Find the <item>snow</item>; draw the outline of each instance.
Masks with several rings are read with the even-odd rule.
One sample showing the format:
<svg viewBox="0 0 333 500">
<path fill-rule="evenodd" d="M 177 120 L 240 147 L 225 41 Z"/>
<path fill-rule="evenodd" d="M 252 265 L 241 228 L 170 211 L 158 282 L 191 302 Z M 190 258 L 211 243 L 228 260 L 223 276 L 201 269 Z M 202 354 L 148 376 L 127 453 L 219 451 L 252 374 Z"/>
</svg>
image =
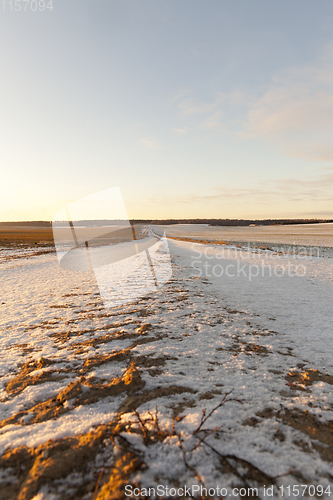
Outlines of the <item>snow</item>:
<svg viewBox="0 0 333 500">
<path fill-rule="evenodd" d="M 246 242 L 277 243 L 291 245 L 295 244 L 301 246 L 305 245 L 316 247 L 333 247 L 333 223 L 319 223 L 317 224 L 273 225 L 252 227 L 248 226 L 209 226 L 204 228 L 201 224 L 196 224 L 188 225 L 185 227 L 182 225 L 162 226 L 166 233 L 167 237 L 191 237 L 212 240 L 223 240 L 229 242 Z"/>
<path fill-rule="evenodd" d="M 290 470 L 301 470 L 306 480 L 328 485 L 327 478 L 333 474 L 333 468 L 313 447 L 310 437 L 275 416 L 284 409 L 306 411 L 324 423 L 332 421 L 333 396 L 331 384 L 320 380 L 298 390 L 288 384 L 285 376 L 304 370 L 318 370 L 324 374 L 332 375 L 333 365 L 332 328 L 333 260 L 328 254 L 321 256 L 302 250 L 298 253 L 275 250 L 245 249 L 247 239 L 239 239 L 240 233 L 251 236 L 253 241 L 264 233 L 267 237 L 259 241 L 280 244 L 320 245 L 330 250 L 332 245 L 331 225 L 317 225 L 313 227 L 244 228 L 166 227 L 168 236 L 215 240 L 206 245 L 169 239 L 173 276 L 163 287 L 132 303 L 105 309 L 94 273 L 69 271 L 60 267 L 55 253 L 34 256 L 25 251 L 18 259 L 16 250 L 1 261 L 1 333 L 0 384 L 2 404 L 1 415 L 5 419 L 55 395 L 79 378 L 85 360 L 126 350 L 131 352 L 132 359 L 150 359 L 149 370 L 143 365 L 137 365 L 146 391 L 176 386 L 184 389 L 142 403 L 136 410 L 144 416 L 157 407 L 160 427 L 170 431 L 174 409 L 179 407 L 184 418 L 176 424 L 177 433 L 182 439 L 190 463 L 205 481 L 205 485 L 215 487 L 221 479 L 216 455 L 201 445 L 189 454 L 198 441 L 193 432 L 199 425 L 203 407 L 209 413 L 230 390 L 229 401 L 211 415 L 208 426 L 222 429 L 206 439 L 217 451 L 238 456 L 272 476 L 284 475 Z M 53 439 L 85 433 L 100 424 L 110 422 L 116 415 L 125 395 L 108 396 L 95 403 L 77 406 L 74 399 L 66 402 L 67 413 L 56 418 L 37 423 L 29 423 L 29 415 L 22 422 L 6 424 L 0 431 L 0 451 L 23 445 L 34 447 Z M 185 465 L 178 437 L 171 435 L 148 447 L 140 436 L 129 431 L 123 434 L 137 448 L 143 451 L 148 469 L 136 473 L 131 479 L 147 487 L 155 485 L 155 477 L 164 477 L 166 484 L 176 480 L 183 484 L 194 481 Z M 18 394 L 7 394 L 6 383 L 18 374 L 23 363 L 38 361 L 42 356 L 53 363 L 30 371 L 30 377 L 46 374 L 47 380 L 36 385 L 28 385 Z M 110 380 L 125 373 L 128 362 L 112 360 L 93 367 L 86 375 L 87 379 Z M 245 243 L 241 248 L 234 245 L 226 247 L 216 244 L 223 232 Z M 147 342 L 133 342 L 130 335 L 146 322 L 151 326 L 144 336 Z M 245 422 L 269 408 L 272 417 L 257 417 L 258 425 L 250 426 Z M 45 487 L 35 498 L 61 498 Z M 298 478 L 290 475 L 280 479 L 280 484 L 293 484 Z M 91 340 L 102 339 L 107 334 L 114 336 L 103 343 L 87 344 Z M 74 487 L 80 477 L 68 477 L 68 486 Z M 124 421 L 136 421 L 132 413 L 121 415 Z M 232 480 L 225 476 L 222 484 L 231 486 Z M 277 431 L 283 433 L 284 441 L 275 438 Z M 2 471 L 3 478 L 10 477 L 11 471 Z M 53 375 L 62 375 L 62 380 L 52 380 Z"/>
<path fill-rule="evenodd" d="M 35 424 L 29 426 L 31 433 L 27 433 L 27 427 L 25 426 L 10 424 L 0 430 L 0 453 L 2 454 L 6 449 L 23 445 L 31 447 L 35 447 L 46 442 L 50 439 L 57 439 L 74 435 L 79 435 L 91 431 L 94 425 L 109 422 L 115 415 L 115 411 L 119 401 L 106 400 L 89 406 L 80 406 L 72 409 L 71 413 L 60 417 L 56 420 L 51 420 Z"/>
</svg>

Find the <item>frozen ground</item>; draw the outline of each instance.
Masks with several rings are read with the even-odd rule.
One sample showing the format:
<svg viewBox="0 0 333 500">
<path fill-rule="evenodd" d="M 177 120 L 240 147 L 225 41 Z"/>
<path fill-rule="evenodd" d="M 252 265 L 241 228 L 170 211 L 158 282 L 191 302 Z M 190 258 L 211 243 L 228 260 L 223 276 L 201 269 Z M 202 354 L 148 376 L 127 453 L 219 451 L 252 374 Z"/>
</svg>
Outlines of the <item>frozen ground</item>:
<svg viewBox="0 0 333 500">
<path fill-rule="evenodd" d="M 143 487 L 194 485 L 227 488 L 230 497 L 233 487 L 258 488 L 259 498 L 269 498 L 263 487 L 274 486 L 273 498 L 279 498 L 281 487 L 295 484 L 312 485 L 328 499 L 333 493 L 333 435 L 333 382 L 332 329 L 333 259 L 300 252 L 246 251 L 242 248 L 169 240 L 173 274 L 172 279 L 158 291 L 125 306 L 105 309 L 93 274 L 65 271 L 59 266 L 55 253 L 18 255 L 7 253 L 1 264 L 1 416 L 0 443 L 1 491 L 4 499 L 122 499 L 126 484 Z M 199 239 L 207 239 L 206 228 L 200 228 Z M 193 238 L 190 227 L 182 236 Z M 303 497 L 313 496 L 310 488 Z"/>
<path fill-rule="evenodd" d="M 201 239 L 215 240 L 223 240 L 227 242 L 270 243 L 274 243 L 286 245 L 312 246 L 321 247 L 333 247 L 333 223 L 322 223 L 318 224 L 282 225 L 246 227 L 230 226 L 182 225 L 178 225 L 164 226 L 167 236 L 176 237 L 185 235 L 189 237 Z"/>
</svg>

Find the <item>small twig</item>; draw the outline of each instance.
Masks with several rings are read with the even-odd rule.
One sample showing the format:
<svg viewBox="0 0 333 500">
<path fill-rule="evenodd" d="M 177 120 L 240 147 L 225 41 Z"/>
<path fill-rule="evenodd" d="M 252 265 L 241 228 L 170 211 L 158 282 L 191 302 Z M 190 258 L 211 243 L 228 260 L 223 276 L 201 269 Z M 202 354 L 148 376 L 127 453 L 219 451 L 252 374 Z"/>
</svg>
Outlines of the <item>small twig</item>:
<svg viewBox="0 0 333 500">
<path fill-rule="evenodd" d="M 138 420 L 142 430 L 142 431 L 144 435 L 146 445 L 147 444 L 149 443 L 150 439 L 147 433 L 144 423 L 141 418 L 139 413 L 135 410 L 135 412 L 134 412 Z"/>
<path fill-rule="evenodd" d="M 286 476 L 292 473 L 294 471 L 291 469 L 286 472 L 281 474 L 280 474 L 276 476 L 275 475 L 275 479 Z"/>
<path fill-rule="evenodd" d="M 201 477 L 194 467 L 188 464 L 186 457 L 186 451 L 184 447 L 183 446 L 183 440 L 178 435 L 179 440 L 179 444 L 182 451 L 183 455 L 184 462 L 186 467 L 192 471 L 192 472 L 202 485 L 204 485 L 204 483 Z"/>
<path fill-rule="evenodd" d="M 97 496 L 99 486 L 102 476 L 104 472 L 104 467 L 103 467 L 99 474 L 98 478 L 94 492 L 93 500 L 95 500 Z"/>
<path fill-rule="evenodd" d="M 158 413 L 157 406 L 156 404 L 155 411 L 155 420 L 154 420 L 156 427 L 158 435 L 158 437 L 163 437 L 163 434 L 159 426 L 158 419 Z"/>
<path fill-rule="evenodd" d="M 271 483 L 275 483 L 275 477 L 268 476 L 268 475 L 263 472 L 255 466 L 249 462 L 236 456 L 237 455 L 229 455 L 231 454 L 224 455 L 217 450 L 203 439 L 202 442 L 218 455 L 224 460 L 226 460 L 228 464 L 231 468 L 233 472 L 236 476 L 241 478 L 244 483 L 245 487 L 249 487 L 249 483 L 248 483 L 247 479 L 238 472 L 237 468 L 230 463 L 230 460 L 240 461 L 240 460 L 244 462 L 264 476 L 265 476 L 268 481 L 271 481 Z M 280 476 L 275 476 L 278 477 Z"/>
<path fill-rule="evenodd" d="M 140 450 L 138 450 L 132 446 L 129 442 L 125 437 L 118 434 L 119 435 L 113 436 L 111 437 L 112 443 L 118 448 L 124 451 L 126 451 L 134 455 L 135 456 L 141 456 L 141 457 L 145 454 Z M 117 438 L 123 443 L 121 444 L 117 444 L 119 443 L 115 442 L 115 438 Z"/>
<path fill-rule="evenodd" d="M 196 448 L 197 449 L 204 440 L 205 439 L 210 435 L 219 430 L 222 426 L 220 426 L 211 430 L 207 429 L 202 429 L 201 432 L 207 432 L 204 437 L 200 438 L 196 436 L 199 441 L 194 447 L 191 451 L 193 452 Z"/>
<path fill-rule="evenodd" d="M 226 401 L 238 400 L 236 398 L 228 400 L 226 398 L 234 391 L 232 390 L 230 391 L 224 395 L 222 400 L 216 407 L 212 409 L 210 413 L 206 416 L 206 412 L 205 408 L 202 412 L 201 422 L 200 423 L 196 430 L 192 433 L 195 435 L 201 431 L 202 429 L 203 431 L 202 426 L 211 416 L 217 409 L 224 405 Z"/>
<path fill-rule="evenodd" d="M 150 419 L 146 418 L 145 422 L 146 421 L 150 420 L 150 421 L 154 422 L 154 417 L 150 411 L 151 410 L 147 410 L 148 415 L 149 413 Z"/>
<path fill-rule="evenodd" d="M 172 417 L 172 424 L 173 434 L 171 435 L 177 435 L 175 428 L 175 419 L 173 415 Z"/>
</svg>

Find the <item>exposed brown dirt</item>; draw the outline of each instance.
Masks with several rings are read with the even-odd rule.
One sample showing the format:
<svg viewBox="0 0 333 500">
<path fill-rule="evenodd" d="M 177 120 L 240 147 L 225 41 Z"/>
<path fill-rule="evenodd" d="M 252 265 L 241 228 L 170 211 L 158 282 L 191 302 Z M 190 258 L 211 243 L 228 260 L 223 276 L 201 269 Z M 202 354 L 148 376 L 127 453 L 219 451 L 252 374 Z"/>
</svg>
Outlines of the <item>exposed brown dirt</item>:
<svg viewBox="0 0 333 500">
<path fill-rule="evenodd" d="M 5 350 L 17 349 L 21 349 L 23 351 L 21 352 L 26 354 L 34 351 L 34 348 L 28 346 L 30 345 L 26 343 L 16 343 L 18 344 L 13 344 L 5 348 Z"/>
<path fill-rule="evenodd" d="M 221 395 L 223 393 L 219 390 L 210 390 L 212 391 L 208 391 L 201 395 L 200 394 L 199 400 L 204 400 L 215 399 L 213 398 L 217 395 Z"/>
<path fill-rule="evenodd" d="M 10 424 L 18 423 L 21 425 L 28 425 L 48 420 L 52 418 L 56 418 L 63 414 L 67 413 L 71 409 L 68 405 L 64 406 L 66 401 L 73 400 L 72 407 L 92 404 L 99 400 L 108 396 L 117 396 L 124 392 L 130 395 L 140 390 L 144 387 L 145 383 L 141 378 L 134 362 L 131 362 L 124 375 L 120 378 L 116 377 L 108 381 L 102 381 L 96 378 L 90 378 L 86 380 L 83 376 L 79 381 L 72 382 L 56 396 L 38 404 L 7 419 L 0 422 L 0 428 Z M 31 417 L 25 422 L 24 417 Z M 85 389 L 83 392 L 83 385 Z"/>
<path fill-rule="evenodd" d="M 196 406 L 197 405 L 197 401 L 193 399 L 190 400 L 186 401 L 181 403 L 177 405 L 173 405 L 172 407 L 174 416 L 178 417 L 177 416 L 183 413 L 186 408 L 192 408 Z"/>
<path fill-rule="evenodd" d="M 290 386 L 295 389 L 302 390 L 306 390 L 306 387 L 311 386 L 315 382 L 324 382 L 333 385 L 333 376 L 326 374 L 324 374 L 317 370 L 313 370 L 309 369 L 310 370 L 298 371 L 290 371 L 285 378 Z"/>
<path fill-rule="evenodd" d="M 51 227 L 47 228 L 36 228 L 10 227 L 0 227 L 0 246 L 13 246 L 20 245 L 29 246 L 42 245 L 54 245 L 53 232 Z"/>
<path fill-rule="evenodd" d="M 98 339 L 105 339 L 103 343 L 111 341 L 117 338 L 125 338 L 124 335 L 132 336 L 136 334 L 144 333 L 149 330 L 151 325 L 147 324 L 141 325 L 141 322 L 136 320 L 131 320 L 129 321 L 119 322 L 106 325 L 97 329 L 91 329 L 73 330 L 51 333 L 50 337 L 54 338 L 56 342 L 65 343 L 73 337 L 78 337 L 87 334 L 87 333 L 92 335 L 97 332 L 119 328 L 131 325 L 137 325 L 137 329 L 135 333 L 126 332 L 120 331 L 114 331 L 107 335 L 103 336 L 96 337 L 96 339 L 89 340 L 82 343 L 72 344 L 73 346 L 84 345 L 90 345 L 84 343 L 89 342 L 93 342 L 98 343 Z M 66 324 L 74 323 L 75 325 L 75 320 L 70 322 L 66 322 Z"/>
<path fill-rule="evenodd" d="M 166 356 L 155 358 L 148 356 L 139 356 L 133 359 L 130 350 L 128 349 L 111 355 L 98 355 L 85 361 L 84 367 L 79 370 L 81 374 L 80 380 L 71 383 L 56 396 L 45 401 L 37 404 L 28 409 L 19 412 L 11 417 L 0 422 L 0 428 L 10 424 L 29 425 L 55 418 L 66 413 L 76 406 L 83 405 L 89 405 L 109 396 L 115 397 L 126 392 L 128 396 L 121 406 L 121 412 L 133 411 L 142 404 L 156 398 L 184 392 L 193 392 L 190 388 L 178 386 L 171 386 L 167 388 L 159 388 L 149 391 L 141 392 L 146 383 L 141 379 L 139 367 L 158 370 L 156 367 L 163 366 L 168 359 L 176 359 Z M 24 365 L 20 373 L 7 384 L 11 395 L 21 391 L 23 387 L 44 381 L 38 376 L 32 377 L 28 374 L 35 369 L 44 367 L 52 363 L 42 357 L 37 363 L 28 363 Z M 116 377 L 108 380 L 91 377 L 87 378 L 84 376 L 90 369 L 111 361 L 129 361 L 128 368 L 122 377 Z M 65 405 L 65 402 L 71 400 L 71 405 Z M 51 380 L 55 380 L 50 374 Z"/>
<path fill-rule="evenodd" d="M 226 245 L 229 243 L 221 240 L 213 240 L 215 241 L 199 239 L 180 237 L 174 237 L 168 236 L 168 239 L 190 242 L 204 244 L 217 245 L 217 244 L 222 245 Z"/>
<path fill-rule="evenodd" d="M 254 343 L 247 343 L 243 341 L 239 341 L 230 347 L 228 347 L 224 348 L 220 347 L 215 350 L 220 351 L 221 351 L 225 350 L 236 353 L 234 355 L 244 352 L 249 355 L 253 354 L 252 353 L 260 355 L 266 355 L 272 352 L 268 350 L 265 346 L 261 346 Z"/>
<path fill-rule="evenodd" d="M 306 410 L 302 411 L 297 408 L 290 410 L 286 408 L 278 412 L 268 409 L 257 413 L 257 416 L 264 419 L 271 418 L 275 418 L 290 426 L 308 436 L 311 440 L 313 448 L 318 452 L 322 459 L 329 462 L 333 462 L 333 421 L 327 422 L 322 422 L 312 414 Z M 257 419 L 251 423 L 255 426 L 260 425 L 260 423 Z M 247 422 L 246 422 L 247 426 L 252 424 Z M 298 445 L 298 440 L 294 442 Z"/>
<path fill-rule="evenodd" d="M 138 450 L 133 449 L 122 433 L 129 430 L 127 423 L 120 423 L 118 417 L 106 425 L 99 425 L 95 430 L 79 436 L 53 440 L 35 448 L 23 446 L 7 450 L 0 459 L 0 468 L 10 470 L 17 480 L 9 482 L 2 487 L 2 500 L 31 500 L 38 492 L 43 485 L 50 485 L 55 481 L 64 480 L 71 471 L 81 475 L 81 483 L 75 494 L 75 498 L 79 499 L 88 493 L 95 494 L 94 498 L 104 500 L 125 498 L 124 487 L 129 482 L 129 478 L 132 473 L 146 467 Z M 158 389 L 129 397 L 119 410 L 119 416 L 128 408 L 135 409 L 136 405 L 154 398 L 184 392 L 195 392 L 185 387 L 172 386 L 167 389 Z M 144 422 L 142 428 L 130 424 L 130 432 L 141 433 L 146 444 L 152 443 L 158 440 L 162 440 L 169 434 L 159 428 L 156 412 L 153 429 L 146 427 Z M 98 453 L 102 452 L 107 442 L 115 444 L 121 453 L 114 455 L 113 465 L 104 469 L 97 469 L 93 464 Z M 142 387 L 142 383 L 132 363 L 121 381 L 130 388 L 130 392 L 138 390 Z M 57 399 L 62 402 L 82 395 L 80 381 L 70 385 L 60 393 Z M 62 500 L 72 500 L 73 496 L 70 492 L 65 491 L 61 496 Z"/>
<path fill-rule="evenodd" d="M 198 392 L 191 388 L 180 386 L 172 385 L 165 388 L 161 387 L 157 388 L 147 391 L 143 391 L 139 394 L 128 397 L 125 402 L 121 405 L 119 409 L 120 413 L 125 413 L 133 411 L 137 409 L 141 405 L 147 402 L 161 397 L 165 397 L 177 394 L 181 394 L 185 392 L 194 393 Z"/>
<path fill-rule="evenodd" d="M 12 481 L 2 488 L 2 500 L 31 500 L 43 485 L 48 484 L 54 480 L 65 479 L 70 471 L 82 474 L 82 485 L 75 498 L 80 498 L 89 491 L 93 491 L 97 481 L 98 471 L 94 471 L 95 479 L 92 483 L 89 477 L 89 466 L 94 460 L 105 439 L 112 435 L 118 422 L 114 421 L 107 425 L 102 425 L 92 432 L 78 436 L 49 441 L 41 446 L 34 448 L 23 446 L 11 450 L 7 450 L 0 459 L 0 467 L 4 469 L 12 468 L 17 481 Z M 61 497 L 65 500 L 71 500 L 71 494 L 65 494 Z M 21 468 L 24 463 L 24 469 Z"/>
<path fill-rule="evenodd" d="M 58 370 L 52 370 L 40 373 L 36 375 L 31 375 L 29 374 L 35 370 L 44 368 L 55 363 L 54 362 L 45 358 L 41 358 L 37 361 L 30 362 L 24 363 L 18 374 L 12 379 L 5 384 L 5 388 L 8 394 L 15 395 L 19 393 L 23 390 L 29 385 L 34 385 L 43 383 L 49 381 L 57 381 L 63 379 L 65 375 L 60 374 Z"/>
</svg>

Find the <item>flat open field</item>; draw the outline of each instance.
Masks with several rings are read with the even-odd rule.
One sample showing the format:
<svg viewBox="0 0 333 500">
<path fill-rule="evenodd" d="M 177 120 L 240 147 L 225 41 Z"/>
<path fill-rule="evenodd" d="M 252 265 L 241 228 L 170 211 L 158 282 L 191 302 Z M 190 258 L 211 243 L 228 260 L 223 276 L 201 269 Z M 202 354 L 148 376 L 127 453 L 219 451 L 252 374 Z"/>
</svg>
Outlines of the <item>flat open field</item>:
<svg viewBox="0 0 333 500">
<path fill-rule="evenodd" d="M 224 226 L 185 225 L 163 226 L 168 236 L 174 237 L 185 236 L 202 239 L 217 240 L 223 240 L 227 242 L 255 242 L 303 245 L 329 247 L 333 247 L 333 223 L 323 223 L 319 224 L 281 225 L 246 227 Z"/>
<path fill-rule="evenodd" d="M 228 242 L 253 242 L 276 243 L 333 247 L 333 223 L 320 224 L 284 225 L 246 227 L 226 226 L 186 225 L 180 224 L 174 225 L 160 226 L 166 231 L 166 235 L 172 237 L 188 237 L 202 239 L 208 239 L 212 241 L 221 240 Z M 0 246 L 7 245 L 23 244 L 27 245 L 42 244 L 53 244 L 53 235 L 52 228 L 45 228 L 29 226 L 0 226 Z M 134 225 L 135 231 L 138 235 L 143 226 L 141 225 Z"/>
<path fill-rule="evenodd" d="M 146 493 L 144 488 L 189 487 L 193 498 L 282 498 L 287 497 L 287 486 L 304 485 L 304 498 L 313 497 L 313 491 L 326 500 L 333 495 L 333 347 L 332 340 L 333 258 L 267 250 L 259 252 L 216 243 L 226 228 L 166 227 L 167 234 L 179 238 L 209 240 L 215 234 L 215 245 L 171 239 L 157 251 L 163 262 L 170 254 L 172 275 L 166 283 L 145 294 L 141 293 L 145 267 L 138 265 L 133 274 L 124 272 L 128 261 L 121 261 L 123 279 L 117 297 L 131 285 L 138 295 L 124 304 L 107 308 L 94 272 L 63 269 L 59 264 L 54 247 L 2 246 L 0 254 L 1 295 L 0 300 L 0 399 L 0 487 L 3 500 L 116 500 L 130 498 L 134 486 L 142 490 L 141 498 L 192 498 L 188 496 Z M 314 240 L 309 235 L 309 227 L 285 228 L 291 233 L 270 233 L 277 243 L 292 244 L 294 235 L 298 233 L 302 245 L 315 245 L 315 240 L 329 249 L 330 229 L 316 226 Z M 200 493 L 200 487 L 227 489 L 223 496 Z M 146 230 L 141 241 L 142 249 L 152 235 L 162 229 L 153 227 Z M 236 228 L 237 241 L 248 241 L 238 235 L 251 233 Z M 154 279 L 159 280 L 161 275 L 157 265 Z M 246 496 L 239 495 L 239 488 L 246 488 Z M 115 283 L 111 275 L 108 283 L 111 289 Z"/>
<path fill-rule="evenodd" d="M 0 226 L 0 246 L 11 246 L 20 245 L 25 246 L 46 245 L 52 245 L 54 240 L 53 239 L 53 235 L 52 228 L 31 227 L 7 226 Z"/>
</svg>

